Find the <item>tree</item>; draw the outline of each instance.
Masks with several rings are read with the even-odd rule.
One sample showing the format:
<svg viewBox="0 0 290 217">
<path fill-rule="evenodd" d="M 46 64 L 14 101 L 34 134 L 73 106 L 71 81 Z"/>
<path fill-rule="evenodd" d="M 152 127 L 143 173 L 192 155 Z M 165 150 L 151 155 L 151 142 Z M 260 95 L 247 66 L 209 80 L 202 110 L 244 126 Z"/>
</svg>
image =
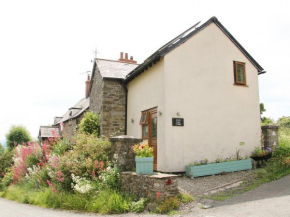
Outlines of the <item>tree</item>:
<svg viewBox="0 0 290 217">
<path fill-rule="evenodd" d="M 94 112 L 86 112 L 83 119 L 82 120 L 79 126 L 80 131 L 81 133 L 90 134 L 98 136 L 99 132 L 99 117 L 98 115 L 93 113 Z"/>
<path fill-rule="evenodd" d="M 32 140 L 32 139 L 29 132 L 24 126 L 18 125 L 13 125 L 10 129 L 8 133 L 6 135 L 7 144 L 7 148 L 12 149 L 14 148 L 14 144 L 20 144 L 25 143 Z"/>
<path fill-rule="evenodd" d="M 266 110 L 263 103 L 260 103 L 260 113 L 262 116 L 263 112 L 267 111 Z"/>
<path fill-rule="evenodd" d="M 0 157 L 4 155 L 5 150 L 4 146 L 0 143 Z"/>
</svg>

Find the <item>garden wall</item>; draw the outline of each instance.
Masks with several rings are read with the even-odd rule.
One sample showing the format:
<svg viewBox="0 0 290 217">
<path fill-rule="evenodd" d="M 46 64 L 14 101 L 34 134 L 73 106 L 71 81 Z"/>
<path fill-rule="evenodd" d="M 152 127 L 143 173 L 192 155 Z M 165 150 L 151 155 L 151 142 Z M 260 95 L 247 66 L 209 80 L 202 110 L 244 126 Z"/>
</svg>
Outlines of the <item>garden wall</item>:
<svg viewBox="0 0 290 217">
<path fill-rule="evenodd" d="M 109 139 L 112 144 L 112 148 L 111 152 L 112 154 L 111 159 L 112 157 L 112 161 L 116 160 L 118 166 L 121 171 L 135 171 L 136 164 L 135 163 L 135 154 L 132 149 L 132 145 L 138 144 L 143 141 L 142 139 L 138 139 L 134 137 L 125 135 L 121 135 L 123 136 L 118 136 L 109 138 Z M 114 159 L 114 156 L 116 156 L 116 159 Z"/>
<path fill-rule="evenodd" d="M 264 138 L 263 139 L 264 144 L 264 148 L 268 148 L 269 147 L 273 149 L 277 148 L 279 145 L 279 137 L 278 132 L 279 126 L 273 125 L 265 125 L 267 126 L 262 126 L 262 134 Z"/>
<path fill-rule="evenodd" d="M 121 175 L 121 190 L 125 192 L 129 193 L 140 198 L 142 197 L 147 198 L 151 201 L 155 201 L 158 194 L 160 200 L 164 200 L 165 197 L 175 196 L 179 193 L 177 181 L 177 175 L 165 174 L 160 174 L 156 173 L 152 175 L 138 175 L 134 172 L 123 172 L 119 175 Z"/>
</svg>

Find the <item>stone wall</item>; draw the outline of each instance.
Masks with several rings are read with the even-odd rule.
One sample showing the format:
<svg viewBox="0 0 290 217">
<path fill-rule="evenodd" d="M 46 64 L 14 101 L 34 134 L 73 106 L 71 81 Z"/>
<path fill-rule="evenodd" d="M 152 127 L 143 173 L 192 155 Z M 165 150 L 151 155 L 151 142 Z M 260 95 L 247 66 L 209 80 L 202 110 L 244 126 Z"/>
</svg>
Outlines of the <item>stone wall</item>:
<svg viewBox="0 0 290 217">
<path fill-rule="evenodd" d="M 269 125 L 265 126 L 262 126 L 262 132 L 264 143 L 264 148 L 270 147 L 270 148 L 274 149 L 278 147 L 279 145 L 279 137 L 278 132 L 279 126 L 273 125 Z"/>
<path fill-rule="evenodd" d="M 135 171 L 135 165 L 136 167 L 135 160 L 135 154 L 132 149 L 132 146 L 141 142 L 142 142 L 142 139 L 138 139 L 134 137 L 130 136 L 122 135 L 124 136 L 120 136 L 112 137 L 109 139 L 112 144 L 112 160 L 118 160 L 117 161 L 118 167 L 119 167 L 121 171 Z M 117 158 L 113 159 L 113 158 L 115 154 Z"/>
<path fill-rule="evenodd" d="M 104 80 L 102 101 L 101 122 L 101 134 L 107 136 L 107 137 L 119 135 L 125 135 L 125 121 L 126 107 L 126 91 L 119 80 Z"/>
<path fill-rule="evenodd" d="M 103 78 L 100 73 L 96 67 L 94 74 L 91 81 L 92 83 L 92 88 L 90 94 L 90 111 L 96 114 L 100 114 L 100 131 L 101 135 L 108 137 L 125 134 L 125 130 L 126 98 L 126 91 L 119 80 L 114 80 Z"/>
<path fill-rule="evenodd" d="M 177 177 L 176 175 L 167 174 L 163 174 L 143 175 L 138 175 L 134 172 L 123 172 L 119 175 L 121 175 L 121 190 L 128 193 L 128 192 L 132 195 L 136 196 L 139 198 L 143 197 L 147 198 L 151 201 L 155 201 L 157 197 L 157 193 L 160 192 L 160 200 L 164 200 L 164 198 L 172 196 L 176 196 L 179 192 L 178 188 Z"/>
<path fill-rule="evenodd" d="M 96 114 L 100 114 L 102 109 L 102 105 L 103 91 L 102 92 L 104 82 L 97 68 L 96 68 L 93 76 L 91 80 L 92 86 L 92 88 L 90 94 L 90 106 L 89 110 Z"/>
</svg>

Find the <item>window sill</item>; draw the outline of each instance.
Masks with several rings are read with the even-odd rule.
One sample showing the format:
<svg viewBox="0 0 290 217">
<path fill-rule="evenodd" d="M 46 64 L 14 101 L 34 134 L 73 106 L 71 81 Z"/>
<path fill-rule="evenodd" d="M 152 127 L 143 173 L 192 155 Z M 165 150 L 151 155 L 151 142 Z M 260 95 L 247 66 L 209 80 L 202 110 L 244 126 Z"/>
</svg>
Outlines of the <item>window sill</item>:
<svg viewBox="0 0 290 217">
<path fill-rule="evenodd" d="M 249 87 L 248 85 L 244 84 L 233 84 L 234 86 L 238 86 Z"/>
</svg>

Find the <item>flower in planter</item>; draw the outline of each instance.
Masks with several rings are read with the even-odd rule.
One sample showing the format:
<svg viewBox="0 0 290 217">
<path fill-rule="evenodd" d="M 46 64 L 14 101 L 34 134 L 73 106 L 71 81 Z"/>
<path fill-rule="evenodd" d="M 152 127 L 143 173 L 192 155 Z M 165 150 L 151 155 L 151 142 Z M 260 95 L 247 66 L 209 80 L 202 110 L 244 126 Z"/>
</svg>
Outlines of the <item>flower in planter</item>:
<svg viewBox="0 0 290 217">
<path fill-rule="evenodd" d="M 136 154 L 136 157 L 152 157 L 153 155 L 153 148 L 148 145 L 148 143 L 144 143 L 146 144 L 141 144 L 139 145 L 137 144 L 132 147 L 133 152 Z"/>
<path fill-rule="evenodd" d="M 261 147 L 255 147 L 255 148 L 251 153 L 251 157 L 262 157 L 271 153 L 272 153 L 272 149 L 270 148 L 269 147 L 263 150 Z"/>
</svg>

